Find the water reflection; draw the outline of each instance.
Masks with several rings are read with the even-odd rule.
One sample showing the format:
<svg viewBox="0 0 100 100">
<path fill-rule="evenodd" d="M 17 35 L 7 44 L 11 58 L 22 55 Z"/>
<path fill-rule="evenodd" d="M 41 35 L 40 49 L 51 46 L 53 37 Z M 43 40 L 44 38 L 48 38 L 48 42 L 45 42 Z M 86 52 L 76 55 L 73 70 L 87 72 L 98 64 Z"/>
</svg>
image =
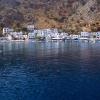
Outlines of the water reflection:
<svg viewBox="0 0 100 100">
<path fill-rule="evenodd" d="M 64 50 L 64 43 L 60 42 L 56 42 L 52 43 L 52 42 L 47 43 L 41 42 L 34 42 L 36 43 L 30 42 L 8 42 L 10 43 L 5 43 L 1 45 L 0 46 L 0 50 L 5 54 L 12 53 L 16 53 L 18 51 L 20 53 L 26 53 L 28 56 L 29 52 L 31 54 L 32 52 L 34 56 L 35 53 L 38 57 L 38 55 L 40 56 L 47 55 L 45 54 L 50 55 L 52 53 L 54 53 L 54 55 L 59 54 L 61 51 L 61 53 L 64 52 L 65 48 Z"/>
<path fill-rule="evenodd" d="M 0 100 L 51 100 L 52 97 L 52 100 L 82 100 L 99 100 L 98 98 L 100 97 L 99 93 L 100 89 L 100 60 L 99 62 L 100 56 L 100 44 L 98 43 L 93 44 L 87 43 L 82 43 L 78 41 L 60 42 L 62 41 L 54 42 L 34 42 L 31 41 L 27 42 L 13 42 L 1 43 L 0 46 L 0 51 L 1 49 L 0 56 Z"/>
</svg>

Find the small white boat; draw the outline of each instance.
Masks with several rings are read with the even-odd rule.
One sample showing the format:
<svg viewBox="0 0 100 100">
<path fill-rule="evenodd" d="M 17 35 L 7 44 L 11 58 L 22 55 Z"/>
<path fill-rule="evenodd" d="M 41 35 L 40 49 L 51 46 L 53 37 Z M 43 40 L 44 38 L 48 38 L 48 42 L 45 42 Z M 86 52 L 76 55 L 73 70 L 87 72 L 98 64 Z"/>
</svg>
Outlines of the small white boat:
<svg viewBox="0 0 100 100">
<path fill-rule="evenodd" d="M 65 37 L 60 37 L 58 34 L 56 37 L 52 37 L 52 40 L 65 40 Z"/>
<path fill-rule="evenodd" d="M 90 38 L 81 38 L 83 37 L 79 38 L 81 40 L 88 40 Z"/>
</svg>

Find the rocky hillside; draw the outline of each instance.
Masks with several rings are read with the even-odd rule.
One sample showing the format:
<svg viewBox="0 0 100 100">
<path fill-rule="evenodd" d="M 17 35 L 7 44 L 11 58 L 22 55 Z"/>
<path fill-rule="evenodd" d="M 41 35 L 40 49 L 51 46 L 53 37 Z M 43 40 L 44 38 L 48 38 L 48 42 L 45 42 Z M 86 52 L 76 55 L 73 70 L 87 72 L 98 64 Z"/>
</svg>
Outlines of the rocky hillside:
<svg viewBox="0 0 100 100">
<path fill-rule="evenodd" d="M 72 32 L 76 30 L 80 31 L 81 29 L 82 31 L 83 27 L 87 27 L 88 29 L 92 27 L 94 31 L 100 28 L 99 26 L 100 24 L 100 0 L 0 0 L 0 25 L 1 29 L 4 26 L 13 26 L 14 28 L 18 27 L 22 27 L 28 24 L 33 24 L 38 28 L 47 28 L 56 27 L 62 29 L 66 31 L 70 31 Z"/>
</svg>

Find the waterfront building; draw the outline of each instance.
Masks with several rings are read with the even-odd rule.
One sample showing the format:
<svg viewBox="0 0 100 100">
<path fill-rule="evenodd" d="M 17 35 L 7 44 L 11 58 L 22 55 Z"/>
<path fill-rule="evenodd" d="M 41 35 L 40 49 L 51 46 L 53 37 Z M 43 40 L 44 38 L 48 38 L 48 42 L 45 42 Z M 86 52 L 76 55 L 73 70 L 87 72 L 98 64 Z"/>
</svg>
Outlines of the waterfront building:
<svg viewBox="0 0 100 100">
<path fill-rule="evenodd" d="M 28 25 L 27 28 L 28 32 L 34 32 L 35 28 L 34 25 Z"/>
<path fill-rule="evenodd" d="M 45 37 L 45 32 L 44 34 L 43 30 L 37 30 L 37 37 Z"/>
<path fill-rule="evenodd" d="M 80 39 L 86 40 L 90 38 L 91 37 L 91 33 L 89 32 L 81 32 L 80 35 Z"/>
<path fill-rule="evenodd" d="M 14 31 L 14 29 L 10 28 L 6 28 L 8 27 L 4 28 L 3 29 L 3 35 L 9 34 L 10 33 Z"/>
<path fill-rule="evenodd" d="M 52 40 L 63 40 L 67 39 L 68 35 L 69 34 L 65 33 L 61 32 L 63 33 L 54 33 L 53 38 L 52 36 Z"/>
<path fill-rule="evenodd" d="M 36 35 L 35 31 L 33 32 L 28 33 L 28 39 L 35 39 Z"/>
<path fill-rule="evenodd" d="M 62 35 L 60 36 L 67 39 L 68 37 L 68 33 L 63 32 L 59 34 Z"/>
<path fill-rule="evenodd" d="M 12 32 L 8 35 L 11 35 L 13 39 L 23 40 L 26 36 L 22 34 L 24 33 L 22 32 Z"/>
<path fill-rule="evenodd" d="M 41 29 L 39 30 L 35 30 L 35 33 L 37 33 L 37 36 L 42 37 L 46 37 L 51 36 L 51 37 L 59 33 L 58 32 L 56 29 Z"/>
<path fill-rule="evenodd" d="M 79 40 L 80 39 L 80 35 L 78 35 L 72 34 L 74 35 L 70 35 L 70 38 L 73 40 Z"/>
</svg>

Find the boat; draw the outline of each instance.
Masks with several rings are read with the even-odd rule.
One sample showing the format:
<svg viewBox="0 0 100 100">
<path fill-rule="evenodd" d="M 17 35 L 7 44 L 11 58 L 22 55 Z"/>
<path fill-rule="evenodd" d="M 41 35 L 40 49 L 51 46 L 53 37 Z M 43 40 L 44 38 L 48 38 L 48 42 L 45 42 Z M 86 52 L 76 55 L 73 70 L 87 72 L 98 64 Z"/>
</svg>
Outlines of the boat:
<svg viewBox="0 0 100 100">
<path fill-rule="evenodd" d="M 65 40 L 65 37 L 60 37 L 58 34 L 56 37 L 52 37 L 52 40 Z"/>
</svg>

